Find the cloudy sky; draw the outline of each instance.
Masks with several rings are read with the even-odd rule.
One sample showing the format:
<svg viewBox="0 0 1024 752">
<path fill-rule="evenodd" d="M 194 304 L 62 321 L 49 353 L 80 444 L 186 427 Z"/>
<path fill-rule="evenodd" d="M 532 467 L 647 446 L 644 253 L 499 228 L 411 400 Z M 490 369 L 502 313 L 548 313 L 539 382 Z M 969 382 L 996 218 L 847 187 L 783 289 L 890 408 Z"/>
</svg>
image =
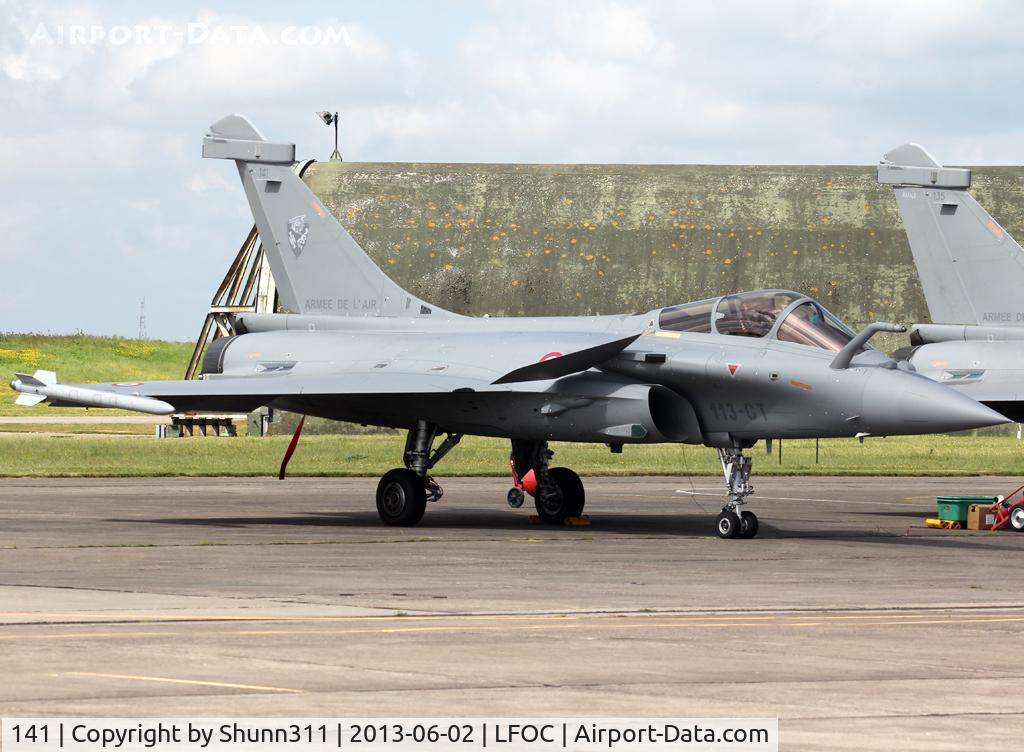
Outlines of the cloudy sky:
<svg viewBox="0 0 1024 752">
<path fill-rule="evenodd" d="M 146 298 L 150 337 L 192 339 L 224 269 L 252 220 L 229 164 L 200 160 L 198 147 L 208 125 L 228 112 L 244 112 L 271 138 L 297 141 L 300 156 L 328 157 L 331 132 L 312 116 L 319 109 L 343 111 L 342 153 L 350 160 L 405 161 L 873 164 L 887 148 L 917 139 L 947 164 L 1024 164 L 1021 73 L 1024 69 L 1024 3 L 995 0 L 619 1 L 543 2 L 237 2 L 61 2 L 0 0 L 0 229 L 0 330 L 136 335 L 139 300 Z"/>
</svg>

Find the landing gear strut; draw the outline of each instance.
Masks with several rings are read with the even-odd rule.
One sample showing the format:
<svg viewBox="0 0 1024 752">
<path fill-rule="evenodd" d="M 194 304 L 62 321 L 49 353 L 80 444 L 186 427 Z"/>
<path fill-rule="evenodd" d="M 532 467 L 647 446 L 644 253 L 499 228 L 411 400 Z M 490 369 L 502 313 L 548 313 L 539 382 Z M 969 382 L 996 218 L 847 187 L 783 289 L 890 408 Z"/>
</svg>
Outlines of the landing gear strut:
<svg viewBox="0 0 1024 752">
<path fill-rule="evenodd" d="M 744 455 L 742 447 L 736 446 L 728 449 L 718 448 L 718 453 L 729 495 L 729 501 L 723 508 L 716 520 L 716 530 L 720 538 L 754 538 L 757 534 L 759 525 L 756 515 L 752 512 L 743 510 L 746 497 L 754 493 L 750 480 L 753 459 Z"/>
<path fill-rule="evenodd" d="M 551 524 L 560 524 L 567 518 L 581 516 L 585 505 L 585 489 L 579 476 L 569 468 L 560 467 L 550 468 L 550 461 L 554 454 L 545 441 L 521 440 L 512 440 L 510 463 L 512 468 L 514 487 L 508 492 L 508 504 L 515 509 L 523 505 L 526 493 L 534 495 L 536 511 L 543 522 Z"/>
<path fill-rule="evenodd" d="M 432 445 L 441 430 L 434 424 L 420 419 L 415 428 L 409 431 L 403 459 L 405 467 L 391 470 L 382 477 L 377 487 L 376 500 L 377 511 L 382 521 L 392 526 L 414 526 L 422 519 L 427 501 L 439 501 L 444 491 L 428 473 L 462 439 L 462 434 L 448 433 L 435 450 Z"/>
</svg>

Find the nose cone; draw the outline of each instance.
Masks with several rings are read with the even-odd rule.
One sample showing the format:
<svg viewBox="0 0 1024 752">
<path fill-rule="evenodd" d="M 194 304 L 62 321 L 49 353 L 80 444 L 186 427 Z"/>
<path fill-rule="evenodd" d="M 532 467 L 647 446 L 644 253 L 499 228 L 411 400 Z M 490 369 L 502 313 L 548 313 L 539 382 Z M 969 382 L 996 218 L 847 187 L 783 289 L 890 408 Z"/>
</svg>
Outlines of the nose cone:
<svg viewBox="0 0 1024 752">
<path fill-rule="evenodd" d="M 863 430 L 876 435 L 907 435 L 951 432 L 1001 424 L 1010 422 L 1006 417 L 969 397 L 920 375 L 898 371 L 879 369 L 869 377 L 865 387 L 862 417 Z"/>
</svg>

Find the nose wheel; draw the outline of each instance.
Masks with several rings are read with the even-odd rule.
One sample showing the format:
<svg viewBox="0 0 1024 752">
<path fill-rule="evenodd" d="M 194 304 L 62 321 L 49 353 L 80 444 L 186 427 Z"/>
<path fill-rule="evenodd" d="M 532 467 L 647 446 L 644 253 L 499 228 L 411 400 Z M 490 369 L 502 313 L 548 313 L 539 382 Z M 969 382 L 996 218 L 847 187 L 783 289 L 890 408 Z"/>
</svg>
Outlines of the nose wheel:
<svg viewBox="0 0 1024 752">
<path fill-rule="evenodd" d="M 759 530 L 759 522 L 757 516 L 752 512 L 748 511 L 744 511 L 741 516 L 741 525 L 740 532 L 738 537 L 747 539 L 756 537 Z"/>
<path fill-rule="evenodd" d="M 741 515 L 729 510 L 723 510 L 716 519 L 716 529 L 720 538 L 733 538 L 748 539 L 756 536 L 759 528 L 758 520 L 755 514 L 749 511 L 743 511 Z"/>
<path fill-rule="evenodd" d="M 741 522 L 739 516 L 734 512 L 727 509 L 723 509 L 716 519 L 716 529 L 719 537 L 729 539 L 739 537 Z"/>
<path fill-rule="evenodd" d="M 740 446 L 727 449 L 717 449 L 729 495 L 729 501 L 716 519 L 716 531 L 719 537 L 729 539 L 735 538 L 750 539 L 757 535 L 759 528 L 758 519 L 754 513 L 743 509 L 746 497 L 754 493 L 754 489 L 750 482 L 752 459 L 744 455 Z"/>
</svg>

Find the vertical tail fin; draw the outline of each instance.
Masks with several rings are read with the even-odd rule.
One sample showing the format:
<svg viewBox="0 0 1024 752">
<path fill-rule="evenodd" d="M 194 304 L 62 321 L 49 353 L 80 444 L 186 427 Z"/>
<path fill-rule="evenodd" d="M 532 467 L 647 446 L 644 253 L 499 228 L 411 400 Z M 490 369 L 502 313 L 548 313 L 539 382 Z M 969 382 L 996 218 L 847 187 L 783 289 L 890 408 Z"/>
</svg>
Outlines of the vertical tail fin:
<svg viewBox="0 0 1024 752">
<path fill-rule="evenodd" d="M 238 114 L 225 117 L 212 125 L 203 143 L 203 157 L 234 159 L 277 286 L 280 304 L 293 313 L 350 316 L 422 317 L 453 314 L 426 303 L 397 285 L 377 266 L 292 169 L 295 158 L 294 144 L 268 142 L 246 118 Z"/>
<path fill-rule="evenodd" d="M 1024 286 L 1024 250 L 978 203 L 967 190 L 972 182 L 969 169 L 943 167 L 921 146 L 909 142 L 888 152 L 878 165 L 878 183 L 892 185 L 918 270 L 932 321 L 938 323 L 998 326 L 1024 326 L 1024 302 L 1020 293 Z"/>
</svg>

